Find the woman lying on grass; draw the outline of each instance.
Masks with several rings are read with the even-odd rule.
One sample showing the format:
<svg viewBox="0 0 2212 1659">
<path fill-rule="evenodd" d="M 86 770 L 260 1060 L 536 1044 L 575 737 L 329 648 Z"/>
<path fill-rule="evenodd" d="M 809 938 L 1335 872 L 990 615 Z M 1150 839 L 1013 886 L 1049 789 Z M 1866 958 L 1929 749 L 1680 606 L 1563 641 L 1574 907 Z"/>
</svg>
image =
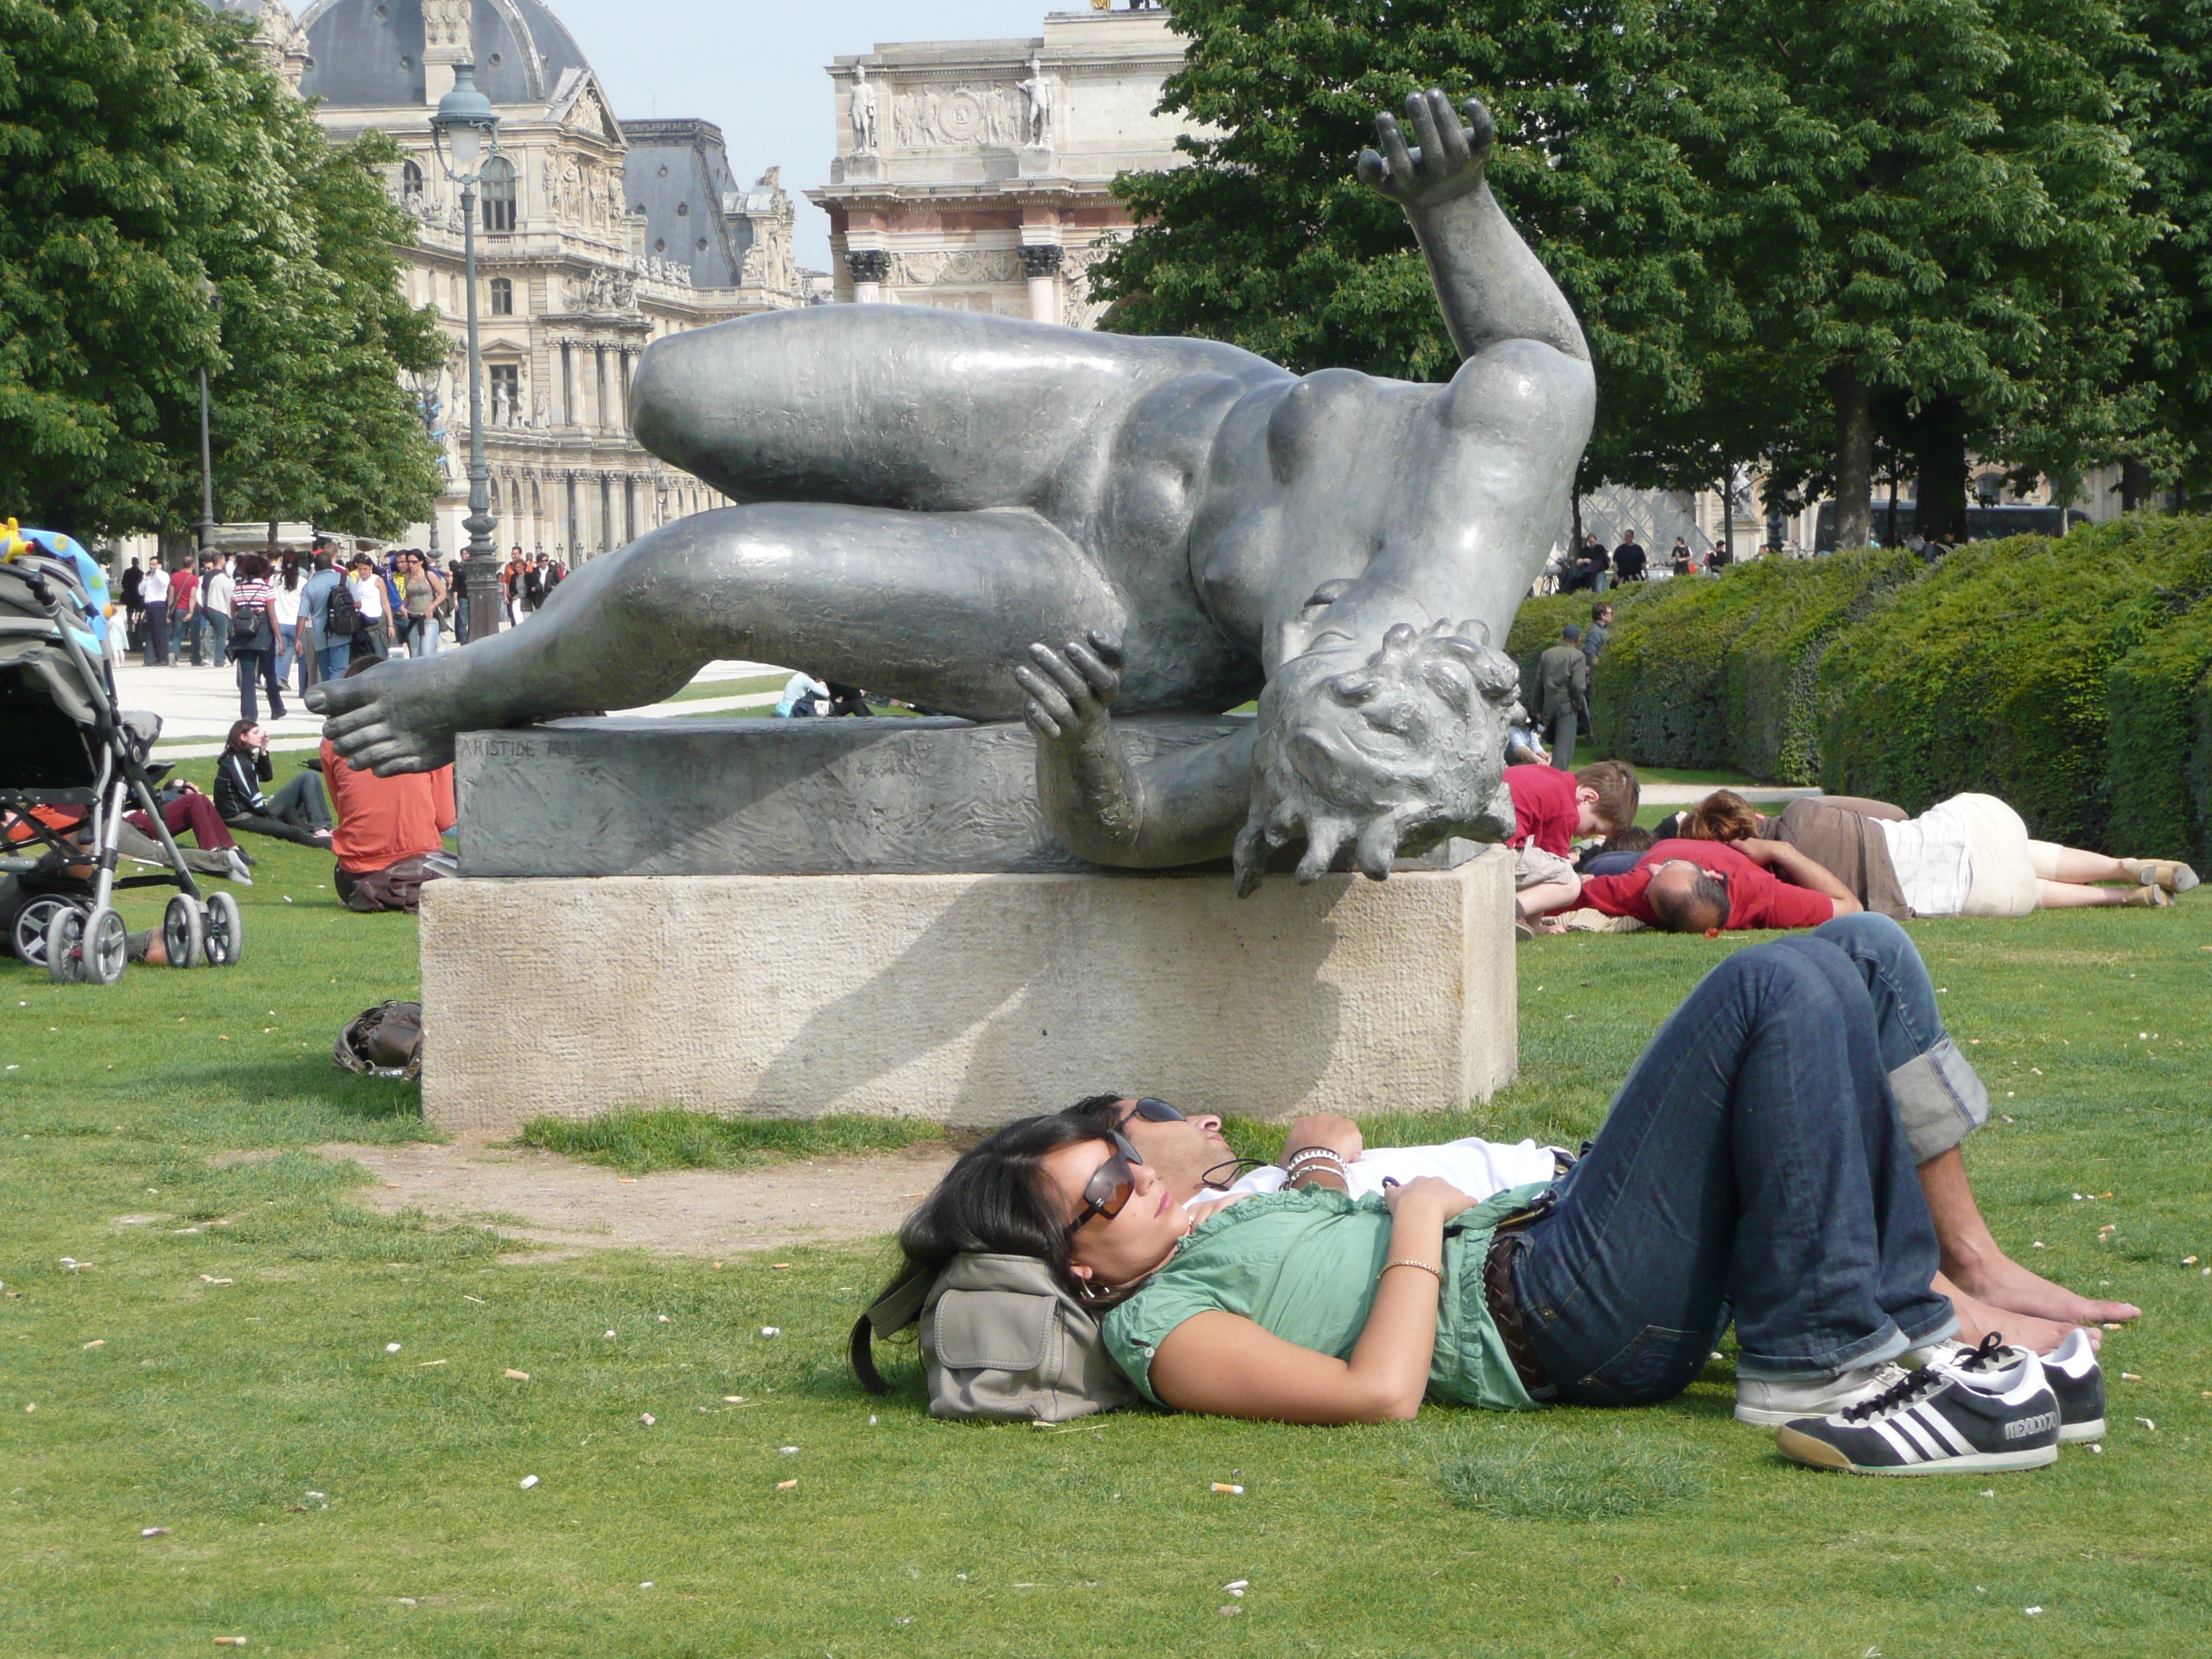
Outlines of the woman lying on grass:
<svg viewBox="0 0 2212 1659">
<path fill-rule="evenodd" d="M 1956 794 L 1915 818 L 1891 804 L 1851 797 L 1808 797 L 1796 801 L 1779 817 L 1766 817 L 1734 791 L 1720 790 L 1680 815 L 1662 834 L 1733 845 L 1760 841 L 1790 844 L 1844 884 L 1863 907 L 1903 920 L 1910 916 L 2021 916 L 2043 908 L 2120 905 L 2160 909 L 2199 883 L 2190 866 L 2173 860 L 2114 857 L 2032 839 L 2020 814 L 1997 797 L 1978 793 Z"/>
<path fill-rule="evenodd" d="M 969 1249 L 1042 1256 L 1102 1310 L 1107 1349 L 1143 1394 L 1168 1407 L 1299 1423 L 1334 1424 L 1412 1418 L 1425 1399 L 1505 1410 L 1549 1401 L 1626 1407 L 1673 1399 L 1696 1376 L 1732 1316 L 1743 1378 L 1763 1379 L 1785 1454 L 1824 1467 L 1892 1474 L 2033 1467 L 2057 1457 L 2059 1407 L 2034 1356 L 1991 1342 L 1974 1352 L 1941 1346 L 1957 1325 L 1950 1303 L 1932 1289 L 1938 1244 L 1891 1095 L 1866 988 L 1844 951 L 1822 939 L 1791 939 L 1736 953 L 1706 976 L 1639 1057 L 1590 1151 L 1554 1184 L 1516 1187 L 1480 1204 L 1438 1179 L 1421 1179 L 1358 1202 L 1326 1152 L 1293 1158 L 1290 1189 L 1186 1209 L 1119 1133 L 1105 1139 L 1068 1115 L 1024 1119 L 970 1152 L 901 1232 L 914 1267 Z M 1893 1361 L 1931 1348 L 1927 1368 L 1907 1374 Z"/>
</svg>

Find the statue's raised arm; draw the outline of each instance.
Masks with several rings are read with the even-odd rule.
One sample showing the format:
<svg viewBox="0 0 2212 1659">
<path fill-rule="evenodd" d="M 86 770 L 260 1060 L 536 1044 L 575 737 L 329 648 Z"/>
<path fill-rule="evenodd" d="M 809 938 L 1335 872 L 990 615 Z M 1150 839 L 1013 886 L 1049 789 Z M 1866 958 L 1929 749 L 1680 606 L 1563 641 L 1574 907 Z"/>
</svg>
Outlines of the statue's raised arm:
<svg viewBox="0 0 2212 1659">
<path fill-rule="evenodd" d="M 1464 359 L 1501 340 L 1534 340 L 1585 363 L 1589 356 L 1583 332 L 1564 295 L 1499 209 L 1487 181 L 1487 162 L 1495 141 L 1495 122 L 1480 100 L 1469 100 L 1456 115 L 1440 90 L 1408 94 L 1404 106 L 1415 140 L 1409 145 L 1401 124 L 1387 111 L 1376 118 L 1379 147 L 1363 150 L 1356 168 L 1361 182 L 1403 208 L 1424 253 L 1451 337 Z"/>
<path fill-rule="evenodd" d="M 631 392 L 639 441 L 742 504 L 674 520 L 580 568 L 524 626 L 447 653 L 317 686 L 309 699 L 347 760 L 388 774 L 450 760 L 456 732 L 657 702 L 717 657 L 775 661 L 982 722 L 1025 719 L 1038 739 L 1038 793 L 1048 822 L 1077 854 L 1103 863 L 1162 868 L 1234 854 L 1248 890 L 1271 848 L 1304 840 L 1299 876 L 1317 876 L 1346 848 L 1370 875 L 1445 835 L 1501 830 L 1504 729 L 1516 675 L 1494 647 L 1558 538 L 1595 399 L 1586 349 L 1567 304 L 1498 210 L 1481 175 L 1492 129 L 1478 105 L 1465 126 L 1436 93 L 1407 100 L 1413 143 L 1386 114 L 1360 175 L 1407 208 L 1465 361 L 1448 385 L 1413 385 L 1336 368 L 1298 377 L 1239 349 L 1200 339 L 1124 337 L 904 304 L 829 306 L 767 313 L 657 340 L 642 357 Z M 1259 716 L 1242 732 L 1132 765 L 1115 732 L 1116 718 L 1219 713 L 1257 695 Z"/>
</svg>

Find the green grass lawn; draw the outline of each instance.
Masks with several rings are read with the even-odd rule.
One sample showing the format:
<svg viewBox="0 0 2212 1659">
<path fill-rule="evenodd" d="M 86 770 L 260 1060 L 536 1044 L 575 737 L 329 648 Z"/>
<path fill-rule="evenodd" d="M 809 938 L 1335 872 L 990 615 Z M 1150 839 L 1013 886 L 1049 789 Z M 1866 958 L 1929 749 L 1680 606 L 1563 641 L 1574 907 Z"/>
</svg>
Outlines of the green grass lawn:
<svg viewBox="0 0 2212 1659">
<path fill-rule="evenodd" d="M 2000 1113 L 1967 1155 L 1999 1236 L 2039 1270 L 2144 1305 L 2141 1327 L 2106 1337 L 2112 1434 L 2037 1474 L 1882 1482 L 1819 1474 L 1781 1462 L 1767 1434 L 1733 1424 L 1727 1362 L 1664 1408 L 1506 1417 L 1432 1407 L 1403 1425 L 1313 1431 L 1132 1412 L 1047 1431 L 932 1421 L 902 1358 L 885 1367 L 902 1391 L 872 1401 L 847 1376 L 844 1335 L 887 1269 L 884 1246 L 780 1252 L 793 1266 L 508 1251 L 479 1225 L 374 1214 L 348 1197 L 360 1173 L 309 1152 L 318 1143 L 423 1137 L 412 1091 L 337 1073 L 328 1048 L 343 1018 L 414 984 L 414 924 L 338 909 L 322 857 L 262 842 L 242 966 L 224 971 L 132 969 L 118 988 L 56 987 L 9 961 L 0 980 L 0 1651 L 43 1659 L 203 1653 L 229 1634 L 270 1655 L 539 1656 L 1314 1654 L 1337 1656 L 2189 1656 L 2207 1650 L 2212 1500 L 2212 1219 L 2207 1217 L 2206 1009 L 2212 998 L 2212 897 L 2163 915 L 2073 913 L 1917 927 L 1955 1030 L 1989 1077 Z M 1590 1133 L 1630 1059 L 1699 972 L 1737 944 L 1650 935 L 1546 938 L 1521 951 L 1522 1081 L 1480 1109 L 1370 1119 L 1370 1140 Z M 1238 1124 L 1243 1150 L 1267 1151 L 1279 1131 Z"/>
</svg>

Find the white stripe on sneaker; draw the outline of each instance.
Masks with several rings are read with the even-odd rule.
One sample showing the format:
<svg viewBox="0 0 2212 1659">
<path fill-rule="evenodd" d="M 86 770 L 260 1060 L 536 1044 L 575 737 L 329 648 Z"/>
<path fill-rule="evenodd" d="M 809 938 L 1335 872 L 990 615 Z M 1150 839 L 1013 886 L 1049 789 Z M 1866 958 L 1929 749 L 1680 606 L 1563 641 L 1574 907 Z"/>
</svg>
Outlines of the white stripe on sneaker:
<svg viewBox="0 0 2212 1659">
<path fill-rule="evenodd" d="M 1898 1412 L 1890 1420 L 1899 1431 L 1911 1439 L 1926 1459 L 1936 1460 L 1944 1457 L 1947 1454 L 1939 1438 L 1930 1433 L 1923 1425 L 1913 1410 Z"/>
<path fill-rule="evenodd" d="M 1954 1454 L 1962 1456 L 1972 1455 L 1976 1449 L 1935 1407 L 1932 1401 L 1917 1406 L 1912 1414 L 1921 1422 L 1932 1427 Z"/>
<path fill-rule="evenodd" d="M 1868 1425 L 1884 1439 L 1904 1463 L 1909 1466 L 1927 1461 L 1916 1446 L 1898 1432 L 1889 1421 L 1876 1420 Z"/>
</svg>

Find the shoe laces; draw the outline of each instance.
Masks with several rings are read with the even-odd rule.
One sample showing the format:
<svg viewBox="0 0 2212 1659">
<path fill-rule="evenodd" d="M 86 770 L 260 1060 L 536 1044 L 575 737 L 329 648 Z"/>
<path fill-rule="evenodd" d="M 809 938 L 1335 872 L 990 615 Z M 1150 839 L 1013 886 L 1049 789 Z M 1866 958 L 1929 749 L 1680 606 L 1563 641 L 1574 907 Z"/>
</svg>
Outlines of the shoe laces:
<svg viewBox="0 0 2212 1659">
<path fill-rule="evenodd" d="M 1990 1371 L 2008 1362 L 2002 1358 L 2006 1346 L 2000 1334 L 1993 1332 L 1986 1334 L 1978 1346 L 1948 1362 L 1943 1370 L 1924 1365 L 1903 1375 L 1899 1381 L 1881 1393 L 1838 1413 L 1845 1421 L 1857 1425 L 1899 1411 L 1935 1394 L 1950 1380 L 1948 1373 Z"/>
<path fill-rule="evenodd" d="M 1896 1382 L 1875 1395 L 1844 1409 L 1838 1414 L 1847 1423 L 1862 1424 L 1911 1405 L 1939 1390 L 1948 1379 L 1935 1369 L 1924 1365 L 1903 1375 Z"/>
</svg>

